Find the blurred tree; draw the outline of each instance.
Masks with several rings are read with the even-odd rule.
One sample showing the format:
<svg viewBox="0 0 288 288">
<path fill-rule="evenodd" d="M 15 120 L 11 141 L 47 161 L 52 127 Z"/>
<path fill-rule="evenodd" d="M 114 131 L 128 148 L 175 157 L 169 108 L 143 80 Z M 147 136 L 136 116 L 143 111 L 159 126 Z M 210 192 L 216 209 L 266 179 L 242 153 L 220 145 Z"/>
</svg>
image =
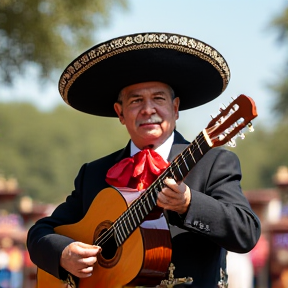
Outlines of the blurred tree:
<svg viewBox="0 0 288 288">
<path fill-rule="evenodd" d="M 12 83 L 14 76 L 23 72 L 27 64 L 35 63 L 39 66 L 39 70 L 42 77 L 47 79 L 54 70 L 70 62 L 75 56 L 95 43 L 95 33 L 102 25 L 107 24 L 113 8 L 117 6 L 124 8 L 127 6 L 126 0 L 105 0 L 99 1 L 79 0 L 71 0 L 67 1 L 57 0 L 0 0 L 0 82 L 8 83 Z"/>
<path fill-rule="evenodd" d="M 252 135 L 248 134 L 245 141 L 237 140 L 237 146 L 232 151 L 238 155 L 241 162 L 243 176 L 242 185 L 244 189 L 253 189 L 274 187 L 275 185 L 272 178 L 279 166 L 287 166 L 288 160 L 287 148 L 288 136 L 287 122 L 279 122 L 273 130 L 265 128 L 265 123 L 258 123 L 255 131 Z"/>
<path fill-rule="evenodd" d="M 288 59 L 287 57 L 284 69 L 283 77 L 279 80 L 279 82 L 272 86 L 272 88 L 275 92 L 277 96 L 275 107 L 276 112 L 277 112 L 282 116 L 288 115 Z M 283 13 L 273 20 L 272 25 L 274 27 L 278 30 L 279 34 L 278 40 L 286 46 L 287 46 L 288 42 L 288 5 L 283 11 Z"/>
<path fill-rule="evenodd" d="M 236 148 L 230 149 L 238 155 L 241 163 L 242 172 L 243 174 L 242 185 L 244 189 L 251 189 L 272 187 L 272 176 L 276 170 L 277 166 L 272 166 L 273 159 L 271 153 L 270 147 L 270 143 L 274 142 L 273 135 L 274 132 L 270 130 L 266 130 L 265 127 L 258 123 L 256 130 L 252 134 L 248 134 L 244 141 L 238 139 Z M 279 155 L 283 155 L 284 151 L 278 150 Z M 267 173 L 268 169 L 272 174 Z"/>
<path fill-rule="evenodd" d="M 41 113 L 35 107 L 30 104 L 6 104 L 0 103 L 0 173 L 8 177 L 13 176 L 17 178 L 20 186 L 24 193 L 31 196 L 36 199 L 48 202 L 58 202 L 63 200 L 73 190 L 73 181 L 83 163 L 92 161 L 105 155 L 113 152 L 123 147 L 128 141 L 128 135 L 125 129 L 116 119 L 112 119 L 101 117 L 97 117 L 79 112 L 63 105 L 51 112 L 47 113 Z"/>
</svg>

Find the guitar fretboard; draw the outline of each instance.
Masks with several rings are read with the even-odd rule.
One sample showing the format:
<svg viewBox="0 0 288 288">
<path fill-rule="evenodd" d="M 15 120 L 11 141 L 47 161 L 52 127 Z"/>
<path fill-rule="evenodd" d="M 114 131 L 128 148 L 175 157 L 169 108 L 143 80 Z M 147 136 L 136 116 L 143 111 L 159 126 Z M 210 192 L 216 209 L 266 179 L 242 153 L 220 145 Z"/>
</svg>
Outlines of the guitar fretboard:
<svg viewBox="0 0 288 288">
<path fill-rule="evenodd" d="M 141 196 L 134 201 L 131 205 L 114 223 L 111 227 L 118 247 L 124 243 L 124 242 L 131 234 L 143 221 L 145 217 L 149 214 L 156 205 L 158 192 L 163 189 L 165 185 L 163 181 L 167 178 L 173 178 L 177 182 L 182 182 L 188 173 L 202 157 L 207 152 L 211 149 L 204 136 L 202 131 L 191 144 L 171 162 L 170 166 L 157 178 Z"/>
</svg>

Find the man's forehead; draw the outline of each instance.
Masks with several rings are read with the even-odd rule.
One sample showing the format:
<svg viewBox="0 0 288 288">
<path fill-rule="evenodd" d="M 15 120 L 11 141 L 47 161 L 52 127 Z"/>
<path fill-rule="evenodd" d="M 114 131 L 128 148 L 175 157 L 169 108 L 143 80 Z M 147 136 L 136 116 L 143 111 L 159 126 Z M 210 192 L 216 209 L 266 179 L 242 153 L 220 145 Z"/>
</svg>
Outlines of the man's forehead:
<svg viewBox="0 0 288 288">
<path fill-rule="evenodd" d="M 161 82 L 142 82 L 144 83 L 139 83 L 128 86 L 122 89 L 121 94 L 124 94 L 130 96 L 136 95 L 140 95 L 146 91 L 149 91 L 150 93 L 157 94 L 165 94 L 166 92 L 170 93 L 169 92 L 171 88 L 166 84 Z"/>
</svg>

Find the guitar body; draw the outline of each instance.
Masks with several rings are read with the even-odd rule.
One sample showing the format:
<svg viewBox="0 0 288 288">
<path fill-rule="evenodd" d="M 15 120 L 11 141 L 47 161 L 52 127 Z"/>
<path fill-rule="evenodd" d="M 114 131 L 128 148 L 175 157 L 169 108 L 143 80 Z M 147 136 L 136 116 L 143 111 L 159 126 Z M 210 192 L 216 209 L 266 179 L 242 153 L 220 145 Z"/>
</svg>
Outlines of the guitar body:
<svg viewBox="0 0 288 288">
<path fill-rule="evenodd" d="M 119 248 L 112 240 L 106 247 L 101 246 L 103 250 L 97 257 L 97 261 L 94 267 L 92 276 L 87 278 L 79 279 L 78 284 L 74 287 L 81 288 L 119 288 L 124 286 L 149 285 L 159 285 L 161 280 L 165 278 L 171 259 L 171 243 L 169 230 L 155 229 L 147 229 L 138 227 Z M 110 227 L 117 218 L 128 208 L 125 200 L 119 192 L 113 188 L 106 188 L 99 192 L 92 203 L 84 218 L 78 223 L 56 227 L 55 232 L 81 242 L 93 244 L 98 237 Z M 60 288 L 69 287 L 67 284 L 42 270 L 38 268 L 37 277 L 37 288 Z"/>
</svg>

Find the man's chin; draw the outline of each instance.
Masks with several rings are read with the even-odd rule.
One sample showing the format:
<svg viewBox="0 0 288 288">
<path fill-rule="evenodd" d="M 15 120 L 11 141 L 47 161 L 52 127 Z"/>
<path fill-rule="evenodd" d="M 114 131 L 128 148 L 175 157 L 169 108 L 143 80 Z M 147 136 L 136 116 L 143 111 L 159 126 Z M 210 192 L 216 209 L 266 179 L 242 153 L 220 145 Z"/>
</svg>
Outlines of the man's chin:
<svg viewBox="0 0 288 288">
<path fill-rule="evenodd" d="M 153 129 L 149 130 L 146 130 L 143 134 L 145 139 L 153 140 L 153 139 L 157 140 L 158 139 L 162 136 L 162 131 L 159 131 L 159 129 Z"/>
<path fill-rule="evenodd" d="M 153 146 L 153 148 L 158 147 L 159 145 L 160 142 L 161 144 L 162 133 L 159 133 L 159 130 L 157 133 L 152 131 L 148 132 L 150 133 L 146 133 L 143 135 L 144 143 L 145 141 L 145 146 Z"/>
</svg>

